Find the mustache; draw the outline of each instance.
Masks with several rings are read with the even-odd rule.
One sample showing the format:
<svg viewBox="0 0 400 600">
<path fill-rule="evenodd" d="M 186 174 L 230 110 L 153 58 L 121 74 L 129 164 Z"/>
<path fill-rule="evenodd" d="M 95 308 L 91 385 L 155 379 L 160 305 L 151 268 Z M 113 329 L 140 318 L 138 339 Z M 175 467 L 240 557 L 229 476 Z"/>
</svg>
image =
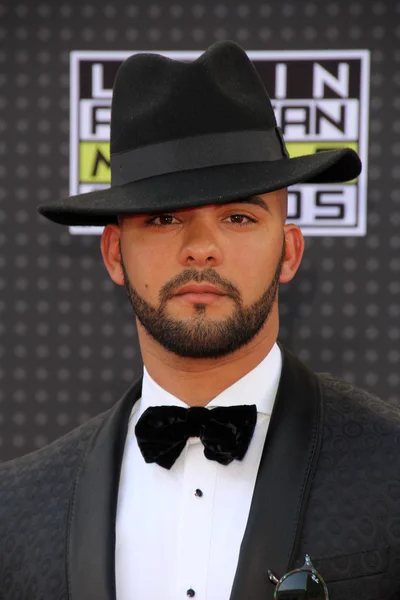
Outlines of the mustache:
<svg viewBox="0 0 400 600">
<path fill-rule="evenodd" d="M 189 269 L 181 273 L 163 286 L 159 293 L 159 300 L 163 302 L 173 297 L 178 289 L 184 285 L 191 283 L 209 283 L 221 289 L 225 293 L 236 301 L 240 301 L 240 294 L 236 287 L 224 279 L 215 271 L 211 268 L 207 268 L 199 272 L 197 269 Z"/>
</svg>

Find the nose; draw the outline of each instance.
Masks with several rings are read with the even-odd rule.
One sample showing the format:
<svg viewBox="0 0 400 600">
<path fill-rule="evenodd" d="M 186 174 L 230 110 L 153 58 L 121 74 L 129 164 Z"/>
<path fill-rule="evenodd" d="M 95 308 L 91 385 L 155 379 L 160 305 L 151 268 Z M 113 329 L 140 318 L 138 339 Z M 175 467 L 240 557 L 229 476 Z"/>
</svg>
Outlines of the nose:
<svg viewBox="0 0 400 600">
<path fill-rule="evenodd" d="M 217 238 L 217 234 L 214 230 L 211 224 L 201 221 L 196 221 L 187 226 L 184 236 L 180 256 L 181 263 L 185 266 L 199 266 L 197 267 L 211 266 L 215 267 L 221 263 L 223 257 L 223 253 Z"/>
</svg>

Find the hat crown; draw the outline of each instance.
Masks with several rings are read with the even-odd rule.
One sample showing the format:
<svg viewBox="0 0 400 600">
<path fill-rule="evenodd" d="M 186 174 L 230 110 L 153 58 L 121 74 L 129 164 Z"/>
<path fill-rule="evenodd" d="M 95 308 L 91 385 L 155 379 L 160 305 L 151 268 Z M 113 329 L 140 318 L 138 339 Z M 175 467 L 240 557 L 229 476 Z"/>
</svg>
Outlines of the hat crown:
<svg viewBox="0 0 400 600">
<path fill-rule="evenodd" d="M 242 48 L 233 42 L 216 42 L 195 61 L 189 62 L 174 60 L 158 54 L 137 54 L 130 57 L 121 65 L 115 80 L 112 103 L 111 154 L 118 153 L 171 140 L 197 136 L 211 133 L 258 130 L 268 130 L 276 126 L 275 115 L 267 92 L 254 66 Z"/>
</svg>

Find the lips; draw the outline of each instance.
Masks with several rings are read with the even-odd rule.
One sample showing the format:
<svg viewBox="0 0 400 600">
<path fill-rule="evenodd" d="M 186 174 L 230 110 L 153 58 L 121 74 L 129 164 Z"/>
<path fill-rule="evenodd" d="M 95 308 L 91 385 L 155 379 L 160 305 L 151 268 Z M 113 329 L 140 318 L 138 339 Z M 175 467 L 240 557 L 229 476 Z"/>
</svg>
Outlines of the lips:
<svg viewBox="0 0 400 600">
<path fill-rule="evenodd" d="M 198 285 L 192 284 L 188 284 L 179 289 L 176 295 L 181 295 L 190 293 L 195 294 L 206 294 L 227 295 L 223 291 L 209 284 L 204 284 Z"/>
</svg>

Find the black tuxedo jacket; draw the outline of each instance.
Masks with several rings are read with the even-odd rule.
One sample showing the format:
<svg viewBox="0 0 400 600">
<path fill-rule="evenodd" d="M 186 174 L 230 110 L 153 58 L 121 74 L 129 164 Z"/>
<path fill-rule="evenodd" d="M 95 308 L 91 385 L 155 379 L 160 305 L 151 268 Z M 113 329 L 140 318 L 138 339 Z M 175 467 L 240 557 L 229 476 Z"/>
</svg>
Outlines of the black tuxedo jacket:
<svg viewBox="0 0 400 600">
<path fill-rule="evenodd" d="M 325 375 L 313 374 L 285 349 L 283 353 L 282 376 L 264 448 L 230 599 L 220 600 L 272 600 L 274 587 L 268 580 L 268 568 L 280 576 L 296 566 L 302 566 L 306 552 L 327 583 L 331 600 L 400 600 L 400 411 L 363 391 Z M 115 600 L 114 554 L 115 550 L 115 517 L 120 468 L 129 417 L 133 403 L 141 396 L 141 383 L 139 379 L 114 407 L 41 450 L 0 465 L 0 600 Z"/>
</svg>

